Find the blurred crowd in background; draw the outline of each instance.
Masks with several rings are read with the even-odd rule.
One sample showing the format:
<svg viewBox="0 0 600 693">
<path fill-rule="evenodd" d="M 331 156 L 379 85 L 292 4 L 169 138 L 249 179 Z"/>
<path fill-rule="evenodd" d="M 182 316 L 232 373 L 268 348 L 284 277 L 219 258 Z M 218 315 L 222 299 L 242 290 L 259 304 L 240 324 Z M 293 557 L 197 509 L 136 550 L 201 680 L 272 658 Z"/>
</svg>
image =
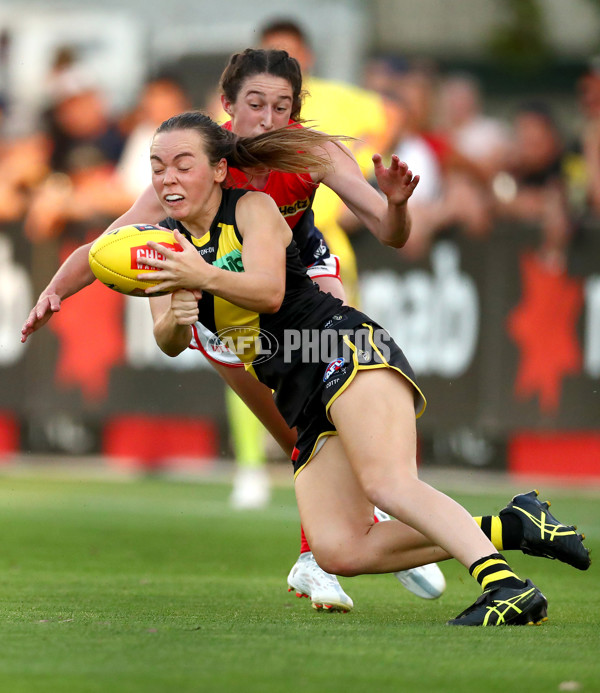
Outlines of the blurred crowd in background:
<svg viewBox="0 0 600 693">
<path fill-rule="evenodd" d="M 379 136 L 344 129 L 344 104 L 334 102 L 336 133 L 356 136 L 368 156 L 377 149 L 387 157 L 396 152 L 422 178 L 411 202 L 413 234 L 402 254 L 409 262 L 425 258 L 433 239 L 451 229 L 485 240 L 498 219 L 534 223 L 539 229 L 539 256 L 550 267 L 563 268 L 568 247 L 576 239 L 582 219 L 600 217 L 600 66 L 592 62 L 573 86 L 572 98 L 577 105 L 578 120 L 568 130 L 556 119 L 548 102 L 523 100 L 506 121 L 486 109 L 486 86 L 470 73 L 442 73 L 432 61 L 399 55 L 378 55 L 365 60 L 361 87 L 374 103 L 379 103 L 384 120 L 378 126 Z M 69 234 L 77 241 L 84 241 L 126 210 L 149 182 L 148 147 L 154 129 L 167 117 L 192 107 L 206 110 L 219 121 L 226 120 L 212 94 L 207 94 L 205 103 L 193 103 L 178 75 L 167 66 L 148 80 L 127 112 L 109 113 L 106 96 L 82 66 L 74 49 L 66 45 L 56 52 L 45 83 L 45 107 L 36 115 L 37 130 L 11 137 L 1 123 L 10 113 L 11 105 L 6 94 L 0 95 L 0 222 L 22 222 L 25 236 L 34 244 Z M 285 45 L 300 61 L 307 79 L 307 91 L 312 94 L 310 42 L 302 42 L 301 28 L 296 42 Z M 349 235 L 358 231 L 353 216 L 340 206 L 335 210 L 336 224 Z M 331 128 L 318 113 L 310 123 L 332 132 Z M 362 169 L 370 176 L 368 158 Z"/>
</svg>

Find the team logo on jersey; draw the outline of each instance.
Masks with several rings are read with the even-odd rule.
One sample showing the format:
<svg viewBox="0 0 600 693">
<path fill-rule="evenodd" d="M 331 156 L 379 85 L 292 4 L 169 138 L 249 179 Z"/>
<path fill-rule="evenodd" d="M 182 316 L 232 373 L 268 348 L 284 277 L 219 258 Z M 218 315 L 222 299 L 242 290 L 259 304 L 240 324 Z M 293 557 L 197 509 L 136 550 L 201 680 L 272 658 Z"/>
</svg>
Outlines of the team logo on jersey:
<svg viewBox="0 0 600 693">
<path fill-rule="evenodd" d="M 343 367 L 345 363 L 344 357 L 340 357 L 330 362 L 326 368 L 323 378 L 323 382 L 326 382 L 332 375 Z"/>
<path fill-rule="evenodd" d="M 368 352 L 358 348 L 357 353 L 358 359 L 362 360 L 363 362 L 367 362 L 371 360 L 371 356 Z"/>
<path fill-rule="evenodd" d="M 213 262 L 213 265 L 226 270 L 237 272 L 243 272 L 244 270 L 242 259 L 241 250 L 235 249 L 230 252 L 217 259 Z"/>
<path fill-rule="evenodd" d="M 319 246 L 314 252 L 314 257 L 317 258 L 324 256 L 327 253 L 328 249 L 323 239 L 319 239 Z"/>
<path fill-rule="evenodd" d="M 324 325 L 324 329 L 328 329 L 329 328 L 337 322 L 338 322 L 344 319 L 344 316 L 340 315 L 334 315 L 332 318 L 327 321 Z"/>
</svg>

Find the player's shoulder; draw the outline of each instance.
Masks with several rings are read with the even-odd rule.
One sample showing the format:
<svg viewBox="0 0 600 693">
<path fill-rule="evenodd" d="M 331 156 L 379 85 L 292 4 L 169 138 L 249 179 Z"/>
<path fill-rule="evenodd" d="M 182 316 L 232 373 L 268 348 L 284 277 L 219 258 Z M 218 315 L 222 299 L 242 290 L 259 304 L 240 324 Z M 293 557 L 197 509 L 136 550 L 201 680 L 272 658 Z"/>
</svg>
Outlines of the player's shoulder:
<svg viewBox="0 0 600 693">
<path fill-rule="evenodd" d="M 240 213 L 242 214 L 259 210 L 264 210 L 273 209 L 278 211 L 276 204 L 272 197 L 267 193 L 260 191 L 242 191 L 245 193 L 238 197 L 235 203 L 236 205 L 236 216 Z"/>
</svg>

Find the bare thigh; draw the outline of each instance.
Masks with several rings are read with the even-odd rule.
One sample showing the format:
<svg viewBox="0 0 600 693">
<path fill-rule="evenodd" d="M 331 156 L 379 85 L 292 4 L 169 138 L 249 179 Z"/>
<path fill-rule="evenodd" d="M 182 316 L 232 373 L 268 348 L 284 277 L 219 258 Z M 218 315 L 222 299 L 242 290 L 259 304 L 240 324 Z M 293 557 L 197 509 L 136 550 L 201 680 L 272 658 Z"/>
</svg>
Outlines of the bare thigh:
<svg viewBox="0 0 600 693">
<path fill-rule="evenodd" d="M 373 517 L 373 505 L 366 496 L 337 436 L 330 436 L 325 444 L 313 459 L 299 474 L 295 483 L 297 501 L 302 523 L 313 552 L 320 566 L 328 572 L 349 576 L 365 573 L 378 573 L 393 572 L 435 561 L 447 559 L 449 555 L 436 546 L 425 536 L 403 523 L 395 520 L 376 524 Z"/>
<path fill-rule="evenodd" d="M 316 277 L 313 281 L 318 284 L 320 290 L 326 293 L 330 293 L 335 297 L 346 303 L 346 295 L 344 287 L 340 279 L 332 276 Z"/>
</svg>

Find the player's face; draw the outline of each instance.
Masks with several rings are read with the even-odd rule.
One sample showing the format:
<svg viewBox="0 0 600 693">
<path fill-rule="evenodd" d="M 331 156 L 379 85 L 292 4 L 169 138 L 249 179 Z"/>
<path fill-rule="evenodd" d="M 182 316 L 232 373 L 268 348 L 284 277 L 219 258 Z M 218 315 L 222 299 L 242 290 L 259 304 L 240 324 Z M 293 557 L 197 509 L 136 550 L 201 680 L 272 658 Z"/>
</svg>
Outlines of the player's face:
<svg viewBox="0 0 600 693">
<path fill-rule="evenodd" d="M 152 180 L 153 186 L 166 213 L 171 217 L 178 220 L 201 224 L 205 216 L 214 215 L 214 206 L 219 203 L 221 196 L 221 183 L 227 174 L 227 166 L 225 160 L 221 160 L 216 166 L 211 165 L 204 148 L 204 142 L 201 133 L 191 130 L 176 130 L 157 134 L 152 142 L 151 151 Z"/>
<path fill-rule="evenodd" d="M 293 93 L 291 85 L 286 79 L 267 74 L 259 74 L 247 78 L 243 83 L 234 102 L 227 101 L 223 96 L 223 107 L 232 119 L 232 128 L 235 133 L 244 137 L 255 136 L 266 132 L 284 127 L 288 124 L 293 103 Z"/>
</svg>

